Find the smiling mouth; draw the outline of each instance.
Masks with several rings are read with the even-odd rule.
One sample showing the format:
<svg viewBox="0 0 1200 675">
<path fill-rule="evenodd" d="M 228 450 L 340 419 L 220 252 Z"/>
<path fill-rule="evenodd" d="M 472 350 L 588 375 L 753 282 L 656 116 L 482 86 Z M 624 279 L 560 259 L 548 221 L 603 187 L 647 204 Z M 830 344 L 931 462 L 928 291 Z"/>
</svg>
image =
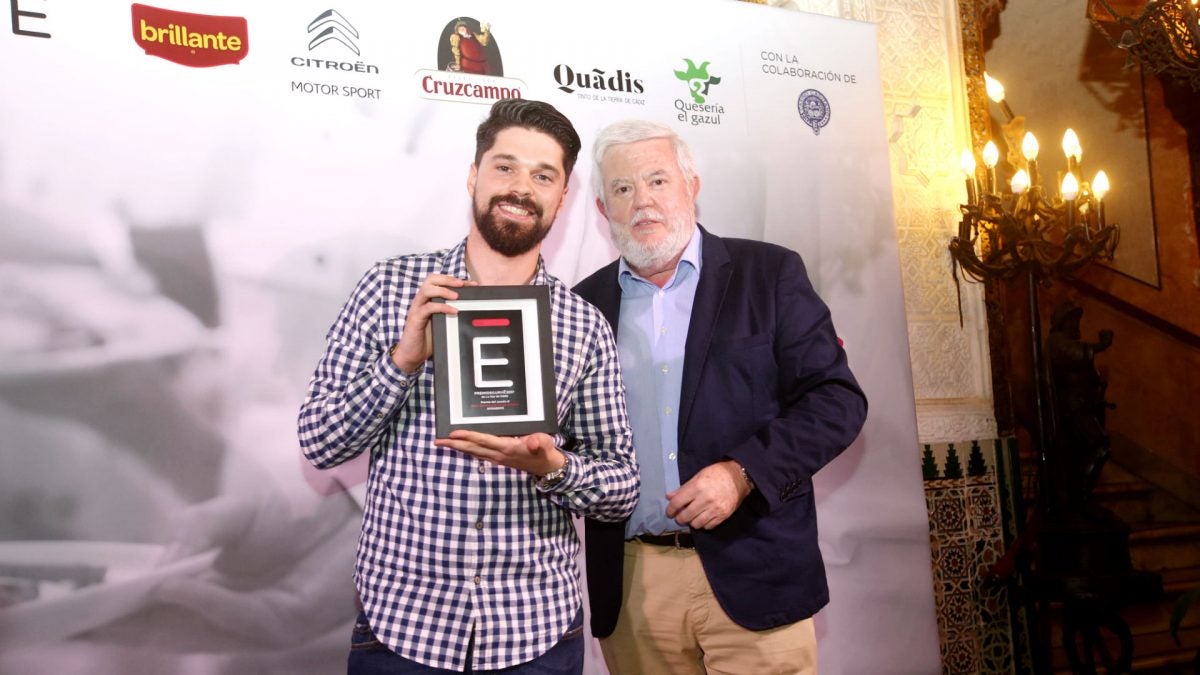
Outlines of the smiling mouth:
<svg viewBox="0 0 1200 675">
<path fill-rule="evenodd" d="M 497 208 L 506 215 L 518 218 L 527 218 L 533 215 L 532 211 L 521 206 L 506 202 L 502 202 L 497 205 Z"/>
<path fill-rule="evenodd" d="M 500 216 L 514 220 L 530 220 L 542 217 L 542 212 L 538 204 L 531 199 L 512 194 L 494 196 L 490 201 L 489 207 L 498 212 Z"/>
</svg>

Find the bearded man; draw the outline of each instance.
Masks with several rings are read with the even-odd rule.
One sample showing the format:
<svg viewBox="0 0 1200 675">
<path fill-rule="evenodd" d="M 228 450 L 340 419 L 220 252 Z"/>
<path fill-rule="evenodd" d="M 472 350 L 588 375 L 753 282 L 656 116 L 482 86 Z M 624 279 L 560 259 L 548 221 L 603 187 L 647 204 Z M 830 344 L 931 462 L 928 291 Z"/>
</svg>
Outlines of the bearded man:
<svg viewBox="0 0 1200 675">
<path fill-rule="evenodd" d="M 364 275 L 329 332 L 327 349 L 314 374 L 299 419 L 299 438 L 307 459 L 320 469 L 335 466 L 367 451 L 372 459 L 354 579 L 363 605 L 351 641 L 349 673 L 537 672 L 580 673 L 583 666 L 582 607 L 575 560 L 579 549 L 572 513 L 607 522 L 627 519 L 637 500 L 637 479 L 614 336 L 601 315 L 545 270 L 539 248 L 561 207 L 581 143 L 570 121 L 552 106 L 535 100 L 498 101 L 477 131 L 476 155 L 466 181 L 475 216 L 465 239 L 452 249 L 382 260 Z M 457 313 L 449 303 L 465 285 L 547 285 L 549 289 L 558 433 L 512 437 L 460 430 L 436 439 L 430 325 L 432 315 Z"/>
</svg>

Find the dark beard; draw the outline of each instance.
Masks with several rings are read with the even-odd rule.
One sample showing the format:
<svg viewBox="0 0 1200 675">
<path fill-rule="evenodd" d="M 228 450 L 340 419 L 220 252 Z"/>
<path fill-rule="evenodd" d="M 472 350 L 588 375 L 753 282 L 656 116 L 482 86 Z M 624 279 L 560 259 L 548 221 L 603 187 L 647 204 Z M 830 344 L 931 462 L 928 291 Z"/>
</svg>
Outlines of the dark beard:
<svg viewBox="0 0 1200 675">
<path fill-rule="evenodd" d="M 550 229 L 549 224 L 542 224 L 543 210 L 532 198 L 510 195 L 494 195 L 485 208 L 476 210 L 475 219 L 477 228 L 489 247 L 505 257 L 517 257 L 530 251 L 546 237 Z M 496 215 L 496 206 L 502 201 L 531 211 L 536 216 L 533 225 L 529 228 Z"/>
</svg>

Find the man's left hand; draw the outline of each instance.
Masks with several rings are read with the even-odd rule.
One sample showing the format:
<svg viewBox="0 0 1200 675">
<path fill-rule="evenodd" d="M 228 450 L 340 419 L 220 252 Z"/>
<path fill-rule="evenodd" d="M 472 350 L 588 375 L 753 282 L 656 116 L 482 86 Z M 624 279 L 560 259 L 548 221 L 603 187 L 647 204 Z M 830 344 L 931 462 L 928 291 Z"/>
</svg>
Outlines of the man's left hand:
<svg viewBox="0 0 1200 675">
<path fill-rule="evenodd" d="M 751 490 L 743 477 L 740 465 L 732 460 L 725 460 L 704 468 L 678 489 L 667 494 L 668 501 L 666 515 L 682 525 L 697 529 L 712 529 L 724 522 L 737 508 Z"/>
<path fill-rule="evenodd" d="M 484 461 L 521 470 L 536 476 L 542 476 L 562 467 L 565 462 L 564 454 L 554 446 L 553 438 L 545 433 L 536 433 L 521 437 L 505 436 L 498 436 L 472 431 L 459 430 L 451 433 L 449 438 L 435 439 L 435 445 L 454 449 Z"/>
</svg>

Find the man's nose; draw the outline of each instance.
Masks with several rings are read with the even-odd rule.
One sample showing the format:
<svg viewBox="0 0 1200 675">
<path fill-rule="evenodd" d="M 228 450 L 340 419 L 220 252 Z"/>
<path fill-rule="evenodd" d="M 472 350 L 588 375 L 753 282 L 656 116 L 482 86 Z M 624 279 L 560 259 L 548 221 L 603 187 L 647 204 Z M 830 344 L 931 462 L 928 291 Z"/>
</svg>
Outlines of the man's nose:
<svg viewBox="0 0 1200 675">
<path fill-rule="evenodd" d="M 517 172 L 512 183 L 512 188 L 514 192 L 521 196 L 530 196 L 533 192 L 533 180 L 532 175 L 526 172 Z"/>
<path fill-rule="evenodd" d="M 641 208 L 651 206 L 653 205 L 653 198 L 650 190 L 643 186 L 643 187 L 634 187 L 634 195 L 633 204 L 635 208 Z"/>
</svg>

